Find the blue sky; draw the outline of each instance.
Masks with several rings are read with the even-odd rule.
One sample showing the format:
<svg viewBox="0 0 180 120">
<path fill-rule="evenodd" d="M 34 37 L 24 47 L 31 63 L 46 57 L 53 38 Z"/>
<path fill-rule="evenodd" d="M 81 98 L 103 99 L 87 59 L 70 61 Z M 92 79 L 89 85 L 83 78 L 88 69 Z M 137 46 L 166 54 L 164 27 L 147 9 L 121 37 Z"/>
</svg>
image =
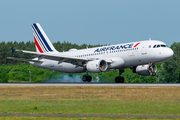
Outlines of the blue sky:
<svg viewBox="0 0 180 120">
<path fill-rule="evenodd" d="M 83 43 L 90 44 L 115 44 L 122 43 L 145 40 L 149 39 L 149 38 L 162 41 L 170 46 L 174 42 L 180 42 L 180 0 L 28 0 L 5 0 L 1 1 L 0 8 L 0 37 L 1 35 L 0 42 L 4 41 L 8 42 L 9 41 L 33 41 L 33 37 L 32 33 L 31 24 L 36 22 L 40 23 L 42 27 L 51 41 L 51 42 L 55 42 L 60 41 L 60 42 L 67 41 L 72 43 L 83 44 Z"/>
</svg>

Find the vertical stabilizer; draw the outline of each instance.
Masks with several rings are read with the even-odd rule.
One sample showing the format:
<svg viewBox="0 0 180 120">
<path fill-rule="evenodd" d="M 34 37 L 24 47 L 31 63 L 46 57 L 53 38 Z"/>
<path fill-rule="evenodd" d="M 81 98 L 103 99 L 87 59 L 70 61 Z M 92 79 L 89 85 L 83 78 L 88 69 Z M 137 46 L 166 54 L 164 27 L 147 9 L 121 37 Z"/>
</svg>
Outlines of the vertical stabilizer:
<svg viewBox="0 0 180 120">
<path fill-rule="evenodd" d="M 33 26 L 32 27 L 34 39 L 36 48 L 36 51 L 41 53 L 52 52 L 57 52 L 57 51 L 52 44 L 42 28 L 39 23 L 35 23 L 31 25 Z"/>
</svg>

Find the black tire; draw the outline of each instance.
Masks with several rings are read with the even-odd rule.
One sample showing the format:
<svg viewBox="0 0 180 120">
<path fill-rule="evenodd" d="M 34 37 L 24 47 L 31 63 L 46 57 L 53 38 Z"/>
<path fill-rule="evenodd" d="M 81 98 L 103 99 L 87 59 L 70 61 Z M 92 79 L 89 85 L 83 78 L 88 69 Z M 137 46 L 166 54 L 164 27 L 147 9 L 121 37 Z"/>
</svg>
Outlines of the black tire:
<svg viewBox="0 0 180 120">
<path fill-rule="evenodd" d="M 124 83 L 124 77 L 120 77 L 120 83 Z"/>
<path fill-rule="evenodd" d="M 92 78 L 92 77 L 88 75 L 87 78 L 87 82 L 91 82 Z"/>
<path fill-rule="evenodd" d="M 90 75 L 90 81 L 88 82 L 91 82 L 92 78 Z"/>
<path fill-rule="evenodd" d="M 116 77 L 115 80 L 116 83 L 124 83 L 124 77 Z"/>
<path fill-rule="evenodd" d="M 119 77 L 116 77 L 115 79 L 115 83 L 120 83 L 120 81 Z"/>
<path fill-rule="evenodd" d="M 87 76 L 85 75 L 83 75 L 82 80 L 84 82 L 88 81 L 87 80 Z"/>
</svg>

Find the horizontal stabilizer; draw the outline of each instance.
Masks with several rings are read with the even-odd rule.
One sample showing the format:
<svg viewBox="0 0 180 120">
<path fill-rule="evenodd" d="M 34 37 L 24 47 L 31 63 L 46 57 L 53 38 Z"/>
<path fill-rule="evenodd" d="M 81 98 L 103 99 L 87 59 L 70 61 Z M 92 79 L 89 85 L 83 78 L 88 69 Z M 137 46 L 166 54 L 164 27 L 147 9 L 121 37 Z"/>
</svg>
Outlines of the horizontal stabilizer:
<svg viewBox="0 0 180 120">
<path fill-rule="evenodd" d="M 15 51 L 12 47 L 11 50 L 12 48 L 12 53 L 16 52 Z"/>
<path fill-rule="evenodd" d="M 6 59 L 18 60 L 18 61 L 31 62 L 43 62 L 41 61 L 29 59 L 19 58 L 9 57 Z"/>
</svg>

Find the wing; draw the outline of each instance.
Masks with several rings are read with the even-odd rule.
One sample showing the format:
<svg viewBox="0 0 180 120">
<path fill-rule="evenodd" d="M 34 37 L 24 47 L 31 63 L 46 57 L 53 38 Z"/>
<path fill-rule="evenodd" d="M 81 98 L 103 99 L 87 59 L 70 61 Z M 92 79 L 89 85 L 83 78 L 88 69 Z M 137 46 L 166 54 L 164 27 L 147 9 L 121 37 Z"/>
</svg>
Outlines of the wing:
<svg viewBox="0 0 180 120">
<path fill-rule="evenodd" d="M 46 59 L 58 61 L 59 64 L 63 62 L 71 63 L 71 64 L 83 66 L 82 65 L 89 61 L 91 61 L 99 59 L 100 58 L 92 58 L 78 57 L 70 56 L 62 55 L 62 54 L 58 52 L 54 53 L 42 53 L 30 51 L 20 50 L 16 50 L 14 51 L 21 52 L 31 54 L 33 54 L 33 57 L 37 57 L 39 59 L 37 60 L 32 60 L 26 59 L 26 61 L 38 62 L 42 59 Z M 19 60 L 23 61 L 24 60 L 25 62 L 25 59 L 19 58 L 10 58 L 12 57 L 8 58 L 9 59 Z M 111 63 L 112 61 L 112 60 L 105 58 L 107 59 L 103 59 L 106 60 L 107 63 Z"/>
</svg>

